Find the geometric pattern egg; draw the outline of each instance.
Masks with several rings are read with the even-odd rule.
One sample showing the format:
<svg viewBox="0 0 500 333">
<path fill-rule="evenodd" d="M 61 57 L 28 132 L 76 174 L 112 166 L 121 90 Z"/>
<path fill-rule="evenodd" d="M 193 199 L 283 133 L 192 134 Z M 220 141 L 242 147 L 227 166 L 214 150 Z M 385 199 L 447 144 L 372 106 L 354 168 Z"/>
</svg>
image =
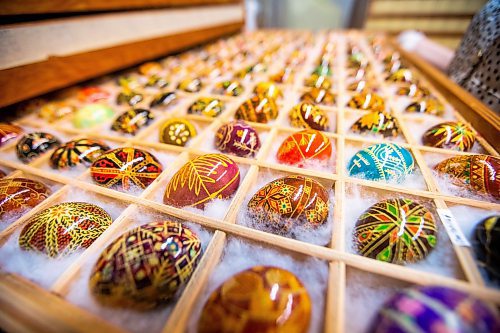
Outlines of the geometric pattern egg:
<svg viewBox="0 0 500 333">
<path fill-rule="evenodd" d="M 322 184 L 308 177 L 297 175 L 291 175 L 271 181 L 255 193 L 248 203 L 248 212 L 253 221 L 253 225 L 258 228 L 267 230 L 274 233 L 283 234 L 293 231 L 295 226 L 303 226 L 307 228 L 315 228 L 325 223 L 329 213 L 329 202 L 328 193 Z"/>
<path fill-rule="evenodd" d="M 262 95 L 255 95 L 244 102 L 237 110 L 235 114 L 235 118 L 253 122 L 266 123 L 277 118 L 278 114 L 278 110 L 274 99 L 266 97 Z"/>
<path fill-rule="evenodd" d="M 52 154 L 50 158 L 50 164 L 53 169 L 60 169 L 71 168 L 81 164 L 88 166 L 91 164 L 100 156 L 105 152 L 111 148 L 101 141 L 89 139 L 80 139 L 68 142 L 56 149 Z"/>
<path fill-rule="evenodd" d="M 320 131 L 308 129 L 293 134 L 286 138 L 278 149 L 277 156 L 277 160 L 281 163 L 286 164 L 297 165 L 302 168 L 304 162 L 313 161 L 327 162 L 330 158 L 332 153 L 332 146 L 329 138 L 327 137 Z"/>
<path fill-rule="evenodd" d="M 104 104 L 88 104 L 77 110 L 77 112 L 75 113 L 72 121 L 74 126 L 75 127 L 80 129 L 93 127 L 109 120 L 114 116 L 114 112 L 112 108 Z"/>
<path fill-rule="evenodd" d="M 277 267 L 265 266 L 255 266 L 233 276 L 227 280 L 212 293 L 203 308 L 198 324 L 197 333 L 236 333 L 259 332 L 279 332 L 304 333 L 308 331 L 311 317 L 311 300 L 307 290 L 296 276 L 288 271 Z"/>
<path fill-rule="evenodd" d="M 424 145 L 433 147 L 444 148 L 462 151 L 469 151 L 473 146 L 475 139 L 475 134 L 466 124 L 459 122 L 445 122 L 434 126 L 429 129 L 423 134 L 422 141 Z"/>
<path fill-rule="evenodd" d="M 140 109 L 131 109 L 121 114 L 113 123 L 111 127 L 112 130 L 126 134 L 130 134 L 135 135 L 141 128 L 146 126 L 154 119 L 154 115 L 148 110 L 144 109 Z"/>
<path fill-rule="evenodd" d="M 258 134 L 254 128 L 242 121 L 232 121 L 221 126 L 217 131 L 215 137 L 215 145 L 219 151 L 226 153 L 233 154 L 242 157 L 253 157 L 258 151 L 261 145 Z"/>
<path fill-rule="evenodd" d="M 51 134 L 42 132 L 33 132 L 35 133 L 26 134 L 18 141 L 16 149 L 17 155 L 20 160 L 25 163 L 29 163 L 33 159 L 38 157 L 45 152 L 57 146 L 61 143 L 58 139 Z"/>
<path fill-rule="evenodd" d="M 372 145 L 357 152 L 351 159 L 347 168 L 350 176 L 354 176 L 364 178 L 368 180 L 379 181 L 394 181 L 399 182 L 403 181 L 405 177 L 413 172 L 414 168 L 414 160 L 410 152 L 406 149 L 396 144 L 390 143 L 381 143 Z"/>
<path fill-rule="evenodd" d="M 173 145 L 180 146 L 185 146 L 191 138 L 195 137 L 197 133 L 195 126 L 189 121 L 185 119 L 181 118 L 170 118 L 161 125 L 159 138 L 160 142 Z"/>
<path fill-rule="evenodd" d="M 437 244 L 437 228 L 432 215 L 424 206 L 410 199 L 400 198 L 381 201 L 373 205 L 358 218 L 354 231 L 353 240 L 358 253 L 364 256 L 382 261 L 398 264 L 412 263 L 424 259 Z"/>
<path fill-rule="evenodd" d="M 177 207 L 182 207 L 189 206 L 203 209 L 206 203 L 215 199 L 227 199 L 238 189 L 240 181 L 240 174 L 238 166 L 235 162 L 226 155 L 218 154 L 205 154 L 189 161 L 170 179 L 165 191 L 163 200 L 165 204 Z"/>
<path fill-rule="evenodd" d="M 145 224 L 123 234 L 106 247 L 98 259 L 92 270 L 89 282 L 89 288 L 94 297 L 102 304 L 110 306 L 143 310 L 151 309 L 173 298 L 177 292 L 190 278 L 201 256 L 202 249 L 200 239 L 187 227 L 178 222 L 166 221 Z"/>
<path fill-rule="evenodd" d="M 72 252 L 81 248 L 88 248 L 107 228 L 112 222 L 110 215 L 103 209 L 93 204 L 80 202 L 64 202 L 50 207 L 38 213 L 29 220 L 19 236 L 19 245 L 24 250 L 31 250 L 43 253 L 50 257 L 55 257 Z"/>
<path fill-rule="evenodd" d="M 44 184 L 38 181 L 24 178 L 8 178 L 0 180 L 0 218 L 5 214 L 17 213 L 26 209 L 27 208 L 33 208 L 48 197 L 52 191 Z"/>
<path fill-rule="evenodd" d="M 128 191 L 132 184 L 143 189 L 150 185 L 162 172 L 162 165 L 153 155 L 144 150 L 128 147 L 123 148 L 117 148 L 102 155 L 91 164 L 90 172 L 93 179 L 99 185 L 109 188 L 116 188 L 122 191 Z"/>
<path fill-rule="evenodd" d="M 19 126 L 8 123 L 0 123 L 0 147 L 8 141 L 16 138 L 23 133 L 23 131 Z"/>
<path fill-rule="evenodd" d="M 498 311 L 494 307 L 463 292 L 448 287 L 436 286 L 419 286 L 402 290 L 392 297 L 380 310 L 374 321 L 371 332 L 375 333 L 394 332 L 427 332 L 432 333 L 447 332 L 466 333 L 464 332 L 485 333 L 500 332 L 500 319 Z"/>
<path fill-rule="evenodd" d="M 290 123 L 293 127 L 302 128 L 308 128 L 323 131 L 328 131 L 329 128 L 328 123 L 329 122 L 328 117 L 325 111 L 314 104 L 302 102 L 297 105 L 291 109 L 289 115 Z"/>
<path fill-rule="evenodd" d="M 385 137 L 395 137 L 398 135 L 399 129 L 397 122 L 392 115 L 383 111 L 374 111 L 360 117 L 351 127 L 351 131 L 358 133 L 366 133 L 381 134 Z"/>
<path fill-rule="evenodd" d="M 500 283 L 500 215 L 494 215 L 486 218 L 476 225 L 473 235 L 472 245 L 480 267 L 484 268 L 490 280 Z"/>
</svg>

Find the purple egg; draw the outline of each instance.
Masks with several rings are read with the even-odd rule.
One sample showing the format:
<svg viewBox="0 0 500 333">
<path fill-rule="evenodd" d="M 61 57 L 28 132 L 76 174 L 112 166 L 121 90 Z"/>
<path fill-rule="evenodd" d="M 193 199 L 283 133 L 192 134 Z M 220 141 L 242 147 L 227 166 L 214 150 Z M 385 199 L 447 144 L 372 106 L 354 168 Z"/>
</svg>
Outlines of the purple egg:
<svg viewBox="0 0 500 333">
<path fill-rule="evenodd" d="M 215 147 L 222 152 L 231 154 L 242 157 L 253 157 L 260 148 L 261 144 L 258 134 L 254 128 L 242 121 L 233 121 L 221 126 L 217 131 L 215 137 Z"/>
</svg>

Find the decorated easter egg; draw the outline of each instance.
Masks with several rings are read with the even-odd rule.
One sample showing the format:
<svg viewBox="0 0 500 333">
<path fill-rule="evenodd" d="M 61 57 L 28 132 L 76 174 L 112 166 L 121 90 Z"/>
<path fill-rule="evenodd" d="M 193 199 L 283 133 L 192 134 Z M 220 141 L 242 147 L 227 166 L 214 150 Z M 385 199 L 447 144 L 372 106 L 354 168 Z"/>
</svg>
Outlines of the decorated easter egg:
<svg viewBox="0 0 500 333">
<path fill-rule="evenodd" d="M 360 255 L 382 261 L 400 264 L 411 263 L 423 260 L 436 245 L 437 241 L 437 227 L 431 213 L 422 205 L 412 200 L 404 198 L 383 200 L 368 208 L 357 220 L 353 237 L 354 246 Z"/>
<path fill-rule="evenodd" d="M 44 184 L 38 181 L 25 178 L 6 178 L 4 179 L 0 179 L 0 218 L 5 214 L 17 213 L 29 208 L 33 208 L 48 197 L 52 191 Z"/>
<path fill-rule="evenodd" d="M 24 135 L 17 143 L 16 152 L 18 157 L 21 161 L 25 163 L 29 163 L 33 159 L 38 157 L 45 152 L 53 148 L 58 146 L 61 142 L 55 137 L 51 134 L 42 132 L 35 132 L 28 134 Z"/>
<path fill-rule="evenodd" d="M 315 74 L 319 76 L 330 76 L 332 75 L 332 71 L 329 65 L 327 64 L 320 64 L 313 70 L 312 74 Z"/>
<path fill-rule="evenodd" d="M 198 114 L 210 117 L 216 117 L 221 114 L 225 107 L 224 103 L 220 99 L 210 98 L 200 98 L 195 101 L 188 109 L 188 113 L 193 114 Z"/>
<path fill-rule="evenodd" d="M 100 156 L 105 152 L 111 148 L 101 141 L 89 139 L 80 139 L 76 140 L 70 141 L 59 147 L 53 152 L 50 158 L 50 164 L 53 169 L 62 169 L 74 167 L 80 164 L 88 166 L 91 164 Z"/>
<path fill-rule="evenodd" d="M 97 86 L 89 86 L 91 87 L 87 87 L 83 88 L 78 92 L 77 97 L 79 101 L 87 103 L 95 103 L 99 101 L 108 99 L 110 97 L 110 93 L 102 88 Z"/>
<path fill-rule="evenodd" d="M 439 163 L 434 168 L 437 172 L 448 175 L 455 185 L 464 187 L 471 191 L 482 194 L 486 194 L 498 199 L 500 198 L 500 158 L 488 155 L 468 155 L 464 156 L 458 156 L 446 159 Z"/>
<path fill-rule="evenodd" d="M 43 119 L 47 120 L 49 122 L 53 122 L 74 113 L 76 111 L 76 107 L 66 102 L 62 101 L 47 103 L 41 107 L 38 116 Z"/>
<path fill-rule="evenodd" d="M 385 111 L 385 103 L 383 98 L 377 94 L 371 93 L 362 92 L 354 95 L 348 103 L 347 106 L 351 108 L 364 110 L 375 111 Z"/>
<path fill-rule="evenodd" d="M 236 81 L 223 81 L 218 83 L 217 83 L 213 91 L 216 95 L 217 94 L 229 96 L 239 96 L 244 90 L 244 88 L 240 82 Z"/>
<path fill-rule="evenodd" d="M 81 129 L 93 127 L 97 125 L 101 124 L 113 118 L 115 114 L 112 108 L 106 105 L 102 104 L 88 104 L 77 110 L 73 118 L 73 125 L 77 128 Z"/>
<path fill-rule="evenodd" d="M 19 239 L 19 245 L 24 250 L 31 250 L 43 253 L 50 257 L 54 257 L 74 251 L 81 248 L 88 248 L 108 227 L 112 222 L 110 215 L 103 209 L 93 204 L 80 202 L 67 202 L 55 205 L 43 210 L 32 217 L 27 223 L 21 232 Z"/>
<path fill-rule="evenodd" d="M 124 191 L 129 191 L 131 184 L 141 188 L 145 188 L 151 184 L 163 171 L 161 163 L 151 154 L 143 150 L 129 147 L 113 149 L 102 155 L 92 163 L 90 170 L 91 176 L 96 183 L 102 186 L 110 188 L 117 187 Z"/>
<path fill-rule="evenodd" d="M 396 92 L 397 95 L 412 97 L 419 98 L 430 96 L 430 90 L 425 87 L 415 84 L 406 84 L 406 85 L 399 87 Z"/>
<path fill-rule="evenodd" d="M 277 267 L 263 266 L 255 266 L 233 276 L 227 280 L 212 293 L 203 308 L 198 324 L 198 333 L 234 333 L 257 332 L 286 332 L 303 333 L 308 332 L 311 315 L 311 299 L 306 289 L 298 278 L 289 271 Z"/>
<path fill-rule="evenodd" d="M 146 126 L 154 119 L 154 115 L 148 110 L 144 109 L 131 109 L 121 114 L 112 124 L 111 129 L 115 131 L 127 134 L 135 134 L 142 128 Z"/>
<path fill-rule="evenodd" d="M 347 90 L 359 93 L 364 93 L 368 94 L 373 89 L 372 85 L 367 82 L 369 81 L 363 80 L 358 80 L 360 81 L 355 81 L 351 83 L 347 86 Z"/>
<path fill-rule="evenodd" d="M 202 84 L 200 80 L 195 78 L 196 79 L 191 78 L 187 78 L 183 80 L 178 84 L 178 89 L 188 92 L 198 92 L 202 89 Z"/>
<path fill-rule="evenodd" d="M 278 83 L 289 83 L 293 81 L 294 75 L 293 69 L 288 67 L 286 68 L 281 70 L 276 73 L 271 75 L 269 78 L 270 81 Z"/>
<path fill-rule="evenodd" d="M 167 92 L 156 96 L 150 104 L 150 108 L 157 108 L 155 107 L 161 108 L 165 108 L 172 105 L 177 100 L 177 96 L 175 92 Z"/>
<path fill-rule="evenodd" d="M 463 292 L 446 287 L 436 286 L 417 286 L 400 291 L 392 297 L 380 310 L 374 321 L 371 332 L 378 333 L 400 332 L 402 333 L 419 332 L 438 333 L 442 332 L 473 333 L 491 333 L 500 331 L 500 321 L 498 312 L 494 307 Z"/>
<path fill-rule="evenodd" d="M 495 215 L 485 218 L 476 225 L 474 232 L 472 245 L 481 268 L 484 268 L 490 279 L 497 282 L 500 282 L 500 215 Z"/>
<path fill-rule="evenodd" d="M 158 72 L 162 71 L 162 67 L 160 63 L 156 62 L 147 62 L 139 66 L 138 70 L 140 74 L 145 75 L 150 75 L 160 73 Z"/>
<path fill-rule="evenodd" d="M 290 110 L 289 117 L 291 125 L 295 127 L 302 128 L 307 128 L 325 131 L 329 131 L 328 121 L 328 117 L 325 111 L 319 107 L 313 104 L 303 102 L 298 104 Z"/>
<path fill-rule="evenodd" d="M 144 310 L 152 308 L 173 298 L 177 292 L 190 278 L 199 261 L 202 251 L 201 242 L 197 235 L 179 222 L 165 221 L 145 224 L 123 234 L 110 243 L 102 253 L 93 268 L 89 282 L 89 289 L 96 299 L 106 305 Z"/>
<path fill-rule="evenodd" d="M 399 128 L 396 120 L 389 113 L 382 111 L 374 111 L 364 115 L 357 120 L 351 127 L 351 131 L 358 133 L 367 133 L 380 134 L 386 137 L 396 137 L 399 132 Z"/>
<path fill-rule="evenodd" d="M 138 89 L 142 86 L 138 78 L 134 76 L 122 76 L 117 78 L 117 83 L 123 90 L 124 91 L 129 91 Z"/>
<path fill-rule="evenodd" d="M 188 120 L 179 118 L 172 118 L 163 123 L 163 124 L 160 128 L 160 142 L 180 146 L 185 146 L 189 140 L 198 134 L 194 126 Z"/>
<path fill-rule="evenodd" d="M 117 95 L 117 99 L 116 102 L 118 105 L 127 104 L 131 106 L 134 106 L 141 102 L 144 98 L 142 94 L 136 91 L 129 89 L 125 89 L 125 88 Z"/>
<path fill-rule="evenodd" d="M 437 116 L 441 116 L 444 112 L 444 105 L 438 100 L 432 97 L 428 97 L 411 103 L 405 109 L 406 112 L 415 113 L 422 113 L 429 114 Z"/>
<path fill-rule="evenodd" d="M 277 158 L 280 163 L 289 164 L 297 164 L 301 167 L 305 161 L 327 161 L 330 159 L 332 152 L 332 146 L 330 140 L 320 131 L 308 129 L 293 134 L 286 138 L 278 149 Z"/>
<path fill-rule="evenodd" d="M 406 149 L 394 143 L 383 143 L 372 145 L 357 152 L 351 159 L 348 165 L 348 171 L 350 176 L 365 178 L 369 180 L 382 181 L 389 181 L 394 180 L 399 182 L 404 180 L 405 177 L 413 172 L 414 168 L 414 160 L 410 152 Z"/>
<path fill-rule="evenodd" d="M 445 122 L 434 126 L 429 129 L 423 134 L 422 141 L 424 145 L 434 147 L 452 149 L 462 151 L 468 151 L 473 147 L 475 139 L 475 135 L 471 128 L 469 128 L 466 124 L 459 122 Z"/>
<path fill-rule="evenodd" d="M 321 184 L 311 178 L 299 175 L 291 175 L 274 180 L 267 184 L 256 192 L 248 203 L 248 212 L 256 226 L 270 231 L 276 233 L 287 233 L 296 226 L 302 226 L 314 228 L 323 224 L 327 219 L 329 212 L 329 200 L 327 191 Z"/>
<path fill-rule="evenodd" d="M 313 87 L 321 89 L 329 89 L 332 87 L 332 83 L 330 79 L 326 76 L 322 76 L 315 74 L 313 74 L 305 80 L 304 85 L 308 87 Z"/>
<path fill-rule="evenodd" d="M 16 138 L 21 135 L 24 131 L 19 126 L 8 123 L 0 123 L 0 147 L 6 143 L 8 141 Z"/>
<path fill-rule="evenodd" d="M 300 99 L 303 102 L 311 104 L 322 104 L 330 106 L 335 104 L 335 99 L 336 101 L 335 95 L 328 91 L 328 90 L 316 88 L 312 88 L 303 94 Z"/>
<path fill-rule="evenodd" d="M 169 82 L 167 78 L 154 74 L 149 77 L 148 78 L 144 86 L 146 87 L 150 87 L 162 89 L 168 86 L 169 84 Z"/>
<path fill-rule="evenodd" d="M 261 145 L 258 134 L 254 128 L 242 121 L 232 121 L 221 126 L 217 131 L 215 137 L 215 145 L 218 150 L 222 152 L 236 155 L 242 157 L 254 157 Z"/>
<path fill-rule="evenodd" d="M 172 178 L 167 185 L 164 195 L 164 204 L 180 207 L 191 206 L 202 209 L 204 208 L 205 204 L 214 199 L 224 199 L 228 198 L 239 188 L 240 174 L 238 166 L 233 160 L 226 156 L 221 154 L 206 154 L 193 159 L 186 163 Z"/>
<path fill-rule="evenodd" d="M 278 114 L 277 106 L 274 99 L 259 95 L 255 95 L 244 102 L 237 110 L 235 114 L 235 118 L 253 122 L 266 123 L 277 118 Z"/>
<path fill-rule="evenodd" d="M 395 82 L 404 82 L 411 83 L 413 80 L 413 73 L 408 69 L 402 68 L 404 69 L 399 69 L 388 76 L 386 80 L 388 81 Z"/>
<path fill-rule="evenodd" d="M 275 83 L 271 82 L 260 82 L 255 86 L 254 90 L 254 94 L 276 99 L 278 98 L 282 98 L 283 96 L 281 90 Z"/>
</svg>

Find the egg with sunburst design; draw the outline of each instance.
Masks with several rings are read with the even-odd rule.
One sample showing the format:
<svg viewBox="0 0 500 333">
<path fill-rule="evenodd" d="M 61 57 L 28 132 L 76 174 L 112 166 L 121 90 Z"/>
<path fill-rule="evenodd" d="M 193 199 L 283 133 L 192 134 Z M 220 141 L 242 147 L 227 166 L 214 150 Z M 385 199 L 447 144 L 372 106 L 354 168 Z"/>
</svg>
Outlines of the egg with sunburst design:
<svg viewBox="0 0 500 333">
<path fill-rule="evenodd" d="M 277 158 L 280 163 L 296 165 L 302 167 L 305 163 L 315 161 L 326 163 L 331 158 L 332 152 L 332 146 L 329 138 L 320 131 L 308 129 L 293 134 L 286 138 L 278 149 Z"/>
<path fill-rule="evenodd" d="M 302 128 L 307 128 L 324 131 L 329 131 L 329 120 L 327 115 L 325 111 L 319 107 L 313 104 L 303 102 L 295 106 L 290 110 L 289 117 L 290 123 L 293 127 Z"/>
<path fill-rule="evenodd" d="M 267 123 L 272 120 L 276 119 L 278 115 L 278 109 L 276 103 L 274 99 L 259 95 L 255 95 L 244 102 L 237 110 L 235 114 L 235 118 L 247 121 L 263 123 Z"/>
<path fill-rule="evenodd" d="M 243 121 L 232 121 L 221 126 L 217 131 L 215 137 L 215 146 L 219 151 L 243 157 L 253 157 L 259 151 L 261 144 L 257 131 L 252 127 Z"/>
<path fill-rule="evenodd" d="M 3 179 L 0 179 L 0 217 L 6 214 L 12 214 L 22 212 L 27 209 L 31 209 L 43 201 L 51 194 L 51 190 L 43 183 L 35 180 L 24 178 L 7 178 Z"/>
<path fill-rule="evenodd" d="M 399 128 L 397 122 L 392 115 L 386 112 L 382 111 L 375 111 L 366 114 L 359 118 L 351 127 L 351 131 L 357 133 L 365 134 L 369 133 L 376 134 L 380 134 L 385 137 L 397 137 L 399 133 Z"/>
<path fill-rule="evenodd" d="M 372 111 L 385 111 L 385 103 L 383 98 L 377 94 L 373 93 L 362 92 L 354 95 L 348 103 L 347 106 L 351 108 Z"/>
<path fill-rule="evenodd" d="M 70 141 L 59 147 L 53 152 L 50 158 L 50 166 L 55 169 L 63 169 L 75 167 L 80 164 L 88 166 L 91 164 L 100 156 L 105 152 L 111 148 L 101 141 L 89 139 L 79 139 Z"/>
<path fill-rule="evenodd" d="M 422 139 L 423 144 L 427 146 L 450 149 L 462 151 L 468 151 L 472 149 L 475 141 L 475 135 L 471 128 L 462 122 L 445 122 L 434 126 L 429 129 L 423 134 Z"/>
<path fill-rule="evenodd" d="M 328 90 L 316 88 L 312 88 L 303 94 L 300 99 L 303 102 L 315 104 L 321 104 L 329 106 L 331 106 L 335 104 L 336 98 L 334 94 L 333 94 Z"/>
</svg>

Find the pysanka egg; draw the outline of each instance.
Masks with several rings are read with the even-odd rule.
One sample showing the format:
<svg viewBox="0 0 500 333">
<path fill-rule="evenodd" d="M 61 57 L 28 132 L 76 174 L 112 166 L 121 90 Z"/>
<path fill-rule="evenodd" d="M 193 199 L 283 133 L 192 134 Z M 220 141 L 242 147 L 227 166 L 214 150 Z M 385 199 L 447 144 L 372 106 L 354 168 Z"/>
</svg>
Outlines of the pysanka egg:
<svg viewBox="0 0 500 333">
<path fill-rule="evenodd" d="M 300 103 L 291 109 L 289 115 L 290 122 L 292 126 L 300 128 L 309 128 L 317 130 L 326 131 L 329 129 L 328 122 L 328 117 L 325 111 L 319 107 L 313 104 L 302 102 L 304 103 Z"/>
<path fill-rule="evenodd" d="M 332 87 L 332 83 L 330 79 L 326 76 L 322 76 L 315 74 L 313 74 L 305 80 L 304 85 L 308 87 L 313 87 L 321 89 L 329 89 Z"/>
<path fill-rule="evenodd" d="M 221 126 L 217 131 L 215 137 L 215 145 L 218 150 L 222 152 L 236 155 L 242 157 L 253 157 L 259 151 L 261 144 L 257 131 L 243 121 L 232 121 Z"/>
<path fill-rule="evenodd" d="M 240 180 L 240 174 L 238 166 L 233 160 L 226 156 L 221 154 L 206 154 L 191 160 L 184 165 L 172 178 L 167 185 L 164 196 L 164 204 L 180 207 L 191 206 L 202 209 L 204 208 L 205 204 L 215 199 L 224 199 L 228 198 L 238 189 Z"/>
<path fill-rule="evenodd" d="M 149 110 L 143 109 L 131 109 L 121 114 L 113 123 L 111 127 L 112 130 L 126 134 L 130 134 L 134 135 L 142 128 L 148 125 L 154 118 L 153 114 Z"/>
<path fill-rule="evenodd" d="M 398 69 L 398 70 L 388 76 L 386 80 L 388 81 L 397 82 L 412 82 L 413 80 L 413 73 L 408 69 Z"/>
<path fill-rule="evenodd" d="M 312 88 L 301 96 L 301 101 L 306 103 L 315 104 L 322 104 L 330 106 L 334 104 L 335 102 L 335 95 L 334 95 L 330 92 L 328 90 L 316 88 Z"/>
<path fill-rule="evenodd" d="M 210 98 L 200 98 L 195 101 L 188 109 L 188 113 L 193 114 L 198 114 L 210 117 L 216 117 L 221 114 L 225 107 L 224 103 L 220 99 Z"/>
<path fill-rule="evenodd" d="M 73 124 L 76 128 L 83 129 L 93 127 L 100 124 L 112 119 L 114 115 L 113 109 L 106 105 L 102 104 L 88 104 L 77 110 L 73 118 Z"/>
<path fill-rule="evenodd" d="M 156 62 L 147 62 L 139 66 L 138 70 L 140 74 L 145 75 L 149 75 L 156 74 L 162 71 L 163 68 L 162 67 L 160 63 Z"/>
<path fill-rule="evenodd" d="M 117 238 L 107 246 L 98 259 L 92 271 L 89 283 L 89 289 L 96 299 L 106 305 L 121 307 L 128 307 L 143 310 L 152 308 L 171 299 L 177 292 L 190 278 L 201 256 L 202 249 L 200 238 L 187 227 L 178 222 L 166 221 L 146 224 L 125 233 Z"/>
<path fill-rule="evenodd" d="M 381 309 L 375 318 L 371 332 L 378 333 L 398 332 L 403 333 L 418 332 L 439 333 L 444 332 L 469 333 L 491 333 L 500 331 L 500 318 L 498 312 L 494 307 L 471 296 L 461 291 L 441 286 L 416 286 L 399 292 L 390 299 Z"/>
<path fill-rule="evenodd" d="M 254 91 L 255 94 L 264 96 L 269 98 L 273 98 L 275 99 L 283 97 L 283 95 L 280 89 L 275 83 L 271 82 L 260 82 L 255 86 Z"/>
<path fill-rule="evenodd" d="M 407 84 L 397 89 L 396 94 L 398 95 L 412 97 L 420 98 L 429 96 L 430 92 L 427 88 L 420 86 L 416 84 Z"/>
<path fill-rule="evenodd" d="M 382 143 L 372 145 L 356 153 L 351 159 L 348 165 L 348 171 L 350 176 L 361 177 L 371 180 L 380 181 L 387 181 L 394 180 L 399 182 L 403 180 L 407 175 L 412 173 L 414 169 L 414 160 L 410 152 L 406 149 L 396 144 L 390 144 Z"/>
<path fill-rule="evenodd" d="M 383 111 L 373 111 L 366 114 L 359 118 L 351 127 L 351 131 L 358 133 L 367 133 L 380 134 L 386 137 L 396 137 L 399 132 L 399 128 L 396 121 L 391 114 Z"/>
<path fill-rule="evenodd" d="M 117 187 L 121 190 L 125 191 L 129 190 L 132 184 L 143 189 L 150 185 L 161 173 L 163 169 L 160 162 L 151 154 L 143 150 L 129 147 L 113 149 L 102 155 L 94 161 L 90 169 L 90 173 L 94 181 L 99 185 L 110 188 Z"/>
<path fill-rule="evenodd" d="M 500 284 L 500 215 L 493 215 L 495 216 L 490 216 L 481 221 L 476 225 L 473 236 L 473 248 L 479 263 L 485 270 L 490 279 Z"/>
<path fill-rule="evenodd" d="M 5 179 L 0 179 L 0 219 L 4 214 L 8 214 L 20 212 L 28 208 L 33 208 L 48 197 L 52 191 L 44 184 L 38 181 L 25 178 L 7 178 Z"/>
<path fill-rule="evenodd" d="M 347 106 L 351 108 L 364 110 L 375 111 L 385 111 L 385 103 L 382 97 L 374 93 L 361 92 L 357 94 L 349 101 Z"/>
<path fill-rule="evenodd" d="M 49 122 L 53 122 L 74 113 L 76 111 L 76 107 L 66 102 L 62 101 L 57 101 L 55 102 L 47 103 L 41 107 L 38 116 L 43 119 L 47 120 Z"/>
<path fill-rule="evenodd" d="M 248 211 L 256 227 L 266 229 L 276 233 L 287 233 L 296 226 L 317 227 L 321 225 L 326 221 L 329 211 L 329 200 L 327 191 L 321 184 L 311 178 L 299 175 L 291 175 L 274 180 L 269 183 L 257 191 L 253 196 L 248 203 Z"/>
<path fill-rule="evenodd" d="M 452 149 L 462 151 L 469 151 L 473 146 L 475 139 L 475 135 L 471 128 L 469 128 L 466 124 L 459 122 L 445 122 L 434 126 L 429 129 L 423 134 L 422 141 L 424 145 L 434 147 Z"/>
<path fill-rule="evenodd" d="M 127 104 L 131 106 L 134 106 L 142 101 L 144 98 L 142 94 L 130 89 L 126 88 L 124 88 L 118 95 L 116 101 L 117 104 L 119 105 L 123 104 Z"/>
<path fill-rule="evenodd" d="M 51 134 L 42 132 L 35 132 L 23 136 L 17 143 L 16 152 L 18 157 L 22 162 L 27 163 L 49 150 L 60 145 L 60 141 L 56 137 Z"/>
<path fill-rule="evenodd" d="M 167 92 L 156 96 L 150 104 L 150 108 L 166 108 L 174 104 L 174 103 L 177 99 L 177 96 L 175 92 Z"/>
<path fill-rule="evenodd" d="M 304 333 L 308 331 L 311 317 L 311 299 L 306 289 L 298 278 L 290 272 L 281 268 L 265 266 L 255 266 L 237 274 L 227 280 L 211 294 L 203 308 L 198 324 L 198 333 L 236 333 L 259 332 L 283 332 Z"/>
<path fill-rule="evenodd" d="M 70 141 L 59 147 L 53 152 L 50 158 L 50 164 L 53 169 L 63 169 L 77 166 L 79 164 L 83 164 L 87 166 L 91 164 L 106 151 L 111 148 L 101 141 L 89 139 L 80 139 L 76 140 Z"/>
<path fill-rule="evenodd" d="M 353 238 L 354 245 L 358 253 L 364 256 L 382 261 L 400 264 L 416 262 L 425 258 L 436 245 L 437 241 L 437 227 L 431 213 L 422 205 L 410 199 L 401 198 L 384 200 L 373 205 L 358 218 L 355 228 Z"/>
<path fill-rule="evenodd" d="M 22 134 L 24 132 L 19 126 L 7 123 L 0 123 L 0 147 L 6 143 L 8 141 L 16 138 Z"/>
<path fill-rule="evenodd" d="M 179 89 L 188 92 L 198 92 L 202 89 L 202 84 L 200 80 L 195 78 L 186 78 L 179 83 L 178 88 Z"/>
<path fill-rule="evenodd" d="M 274 99 L 259 95 L 255 95 L 244 102 L 236 111 L 235 118 L 253 122 L 266 123 L 277 118 L 278 114 L 278 110 Z"/>
<path fill-rule="evenodd" d="M 22 249 L 27 250 L 31 250 L 43 253 L 50 257 L 54 257 L 80 249 L 89 247 L 107 228 L 112 223 L 112 219 L 105 210 L 93 204 L 80 202 L 67 202 L 55 205 L 41 211 L 31 218 L 24 227 L 19 237 L 19 244 Z"/>
<path fill-rule="evenodd" d="M 329 138 L 327 137 L 320 131 L 308 129 L 293 134 L 286 138 L 278 149 L 277 158 L 280 163 L 289 164 L 297 164 L 300 166 L 307 161 L 328 161 L 332 154 L 332 146 Z"/>
<path fill-rule="evenodd" d="M 162 124 L 160 131 L 160 142 L 173 145 L 181 146 L 185 146 L 189 140 L 197 135 L 197 132 L 195 128 L 192 123 L 185 119 L 177 118 L 171 118 Z"/>
<path fill-rule="evenodd" d="M 92 103 L 98 102 L 98 101 L 107 99 L 110 97 L 110 93 L 102 88 L 97 86 L 89 86 L 91 87 L 87 87 L 83 88 L 78 92 L 77 97 L 81 102 Z"/>
<path fill-rule="evenodd" d="M 229 96 L 239 96 L 244 90 L 244 88 L 240 82 L 236 81 L 223 81 L 218 83 L 217 83 L 213 91 L 216 95 L 217 94 Z"/>
<path fill-rule="evenodd" d="M 413 102 L 406 107 L 405 111 L 411 113 L 415 112 L 416 113 L 423 113 L 437 116 L 441 116 L 444 112 L 444 107 L 442 103 L 438 100 L 431 97 L 429 97 Z"/>
</svg>

